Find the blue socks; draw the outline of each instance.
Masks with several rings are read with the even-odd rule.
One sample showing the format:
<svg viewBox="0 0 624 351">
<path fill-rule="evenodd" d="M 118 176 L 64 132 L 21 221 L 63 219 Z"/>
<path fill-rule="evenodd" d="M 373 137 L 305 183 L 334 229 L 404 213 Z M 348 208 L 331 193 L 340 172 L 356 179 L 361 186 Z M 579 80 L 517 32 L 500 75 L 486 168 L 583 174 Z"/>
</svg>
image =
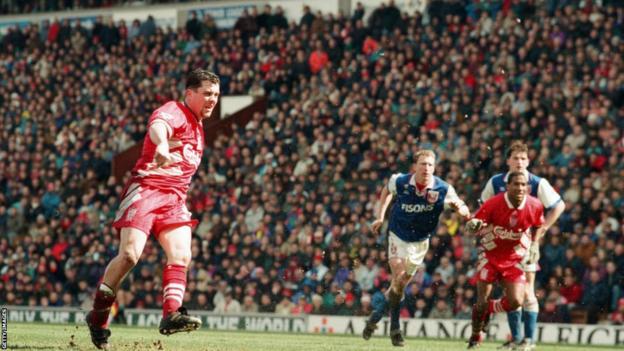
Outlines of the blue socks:
<svg viewBox="0 0 624 351">
<path fill-rule="evenodd" d="M 373 297 L 371 303 L 373 310 L 368 321 L 371 323 L 378 323 L 386 313 L 388 307 L 390 310 L 390 330 L 400 329 L 400 324 L 399 320 L 400 314 L 400 308 L 402 296 L 396 294 L 391 290 L 388 295 L 388 299 L 381 293 L 376 293 Z"/>
<path fill-rule="evenodd" d="M 511 332 L 512 340 L 518 343 L 522 341 L 521 329 L 522 323 L 522 310 L 515 310 L 507 313 L 509 327 Z"/>
<path fill-rule="evenodd" d="M 524 311 L 522 318 L 524 322 L 525 339 L 529 339 L 533 342 L 535 342 L 535 334 L 537 327 L 538 312 L 532 311 Z"/>
<path fill-rule="evenodd" d="M 383 293 L 377 293 L 373 295 L 371 303 L 373 310 L 369 319 L 369 322 L 374 323 L 378 323 L 383 317 L 386 313 L 388 302 Z"/>
</svg>

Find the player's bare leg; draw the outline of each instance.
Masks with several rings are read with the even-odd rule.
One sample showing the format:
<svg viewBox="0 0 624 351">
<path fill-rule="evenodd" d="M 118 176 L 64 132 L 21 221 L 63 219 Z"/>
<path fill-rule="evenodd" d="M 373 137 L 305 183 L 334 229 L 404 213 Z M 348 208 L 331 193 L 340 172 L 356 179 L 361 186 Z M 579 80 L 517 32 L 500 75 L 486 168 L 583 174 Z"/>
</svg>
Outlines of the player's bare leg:
<svg viewBox="0 0 624 351">
<path fill-rule="evenodd" d="M 391 285 L 385 294 L 386 298 L 385 301 L 380 301 L 376 303 L 377 306 L 366 323 L 363 333 L 363 338 L 366 340 L 370 339 L 377 327 L 377 323 L 382 317 L 387 305 L 390 309 L 391 319 L 390 335 L 393 346 L 404 346 L 404 340 L 400 330 L 399 322 L 400 304 L 405 286 L 411 278 L 413 273 L 411 275 L 406 272 L 406 259 L 398 258 L 391 258 L 390 263 L 392 278 Z"/>
<path fill-rule="evenodd" d="M 468 349 L 474 348 L 480 345 L 483 337 L 482 332 L 485 332 L 489 320 L 492 313 L 503 312 L 508 312 L 519 308 L 522 304 L 524 299 L 525 287 L 524 282 L 504 282 L 504 296 L 500 299 L 493 300 L 489 298 L 492 288 L 492 284 L 483 282 L 478 282 L 478 291 L 477 304 L 473 310 L 472 321 L 472 334 L 470 339 Z"/>
<path fill-rule="evenodd" d="M 391 268 L 392 280 L 388 293 L 388 301 L 391 319 L 390 332 L 391 341 L 394 346 L 404 346 L 404 340 L 401 333 L 399 321 L 400 311 L 400 304 L 403 297 L 403 293 L 406 285 L 410 280 L 415 272 L 417 267 L 412 267 L 407 258 L 391 258 L 389 263 Z"/>
<path fill-rule="evenodd" d="M 147 234 L 142 231 L 135 228 L 122 228 L 120 232 L 120 242 L 119 251 L 116 257 L 108 264 L 101 283 L 98 287 L 94 298 L 93 309 L 86 315 L 86 321 L 90 331 L 92 341 L 95 346 L 100 349 L 104 349 L 108 348 L 108 339 L 111 333 L 108 327 L 108 322 L 110 309 L 115 300 L 117 291 L 126 274 L 136 265 L 142 253 L 147 240 Z"/>
<path fill-rule="evenodd" d="M 472 317 L 472 332 L 469 342 L 468 349 L 477 348 L 482 342 L 483 338 L 481 334 L 489 319 L 488 306 L 489 308 L 489 298 L 492 292 L 493 284 L 479 281 L 477 285 L 477 303 L 473 306 Z"/>
<path fill-rule="evenodd" d="M 167 263 L 163 272 L 163 316 L 159 328 L 159 332 L 164 335 L 169 335 L 180 332 L 186 331 L 188 332 L 199 329 L 202 323 L 200 319 L 196 317 L 189 316 L 185 308 L 181 306 L 186 286 L 186 281 L 187 269 L 191 260 L 191 228 L 187 225 L 186 225 L 162 231 L 158 236 L 158 240 L 165 252 L 167 257 Z"/>
</svg>

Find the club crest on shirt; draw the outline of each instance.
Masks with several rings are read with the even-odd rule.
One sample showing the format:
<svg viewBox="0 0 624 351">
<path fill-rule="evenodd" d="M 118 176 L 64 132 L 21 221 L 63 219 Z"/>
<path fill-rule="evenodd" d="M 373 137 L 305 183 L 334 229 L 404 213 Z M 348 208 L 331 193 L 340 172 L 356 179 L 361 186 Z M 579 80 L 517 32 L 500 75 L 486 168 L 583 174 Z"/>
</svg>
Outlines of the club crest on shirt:
<svg viewBox="0 0 624 351">
<path fill-rule="evenodd" d="M 439 197 L 439 192 L 437 191 L 433 191 L 429 190 L 426 197 L 427 201 L 432 204 L 436 202 L 438 202 L 437 201 Z"/>
<path fill-rule="evenodd" d="M 390 251 L 392 255 L 396 255 L 397 251 L 397 249 L 396 245 L 392 244 L 391 243 L 390 250 Z"/>
</svg>

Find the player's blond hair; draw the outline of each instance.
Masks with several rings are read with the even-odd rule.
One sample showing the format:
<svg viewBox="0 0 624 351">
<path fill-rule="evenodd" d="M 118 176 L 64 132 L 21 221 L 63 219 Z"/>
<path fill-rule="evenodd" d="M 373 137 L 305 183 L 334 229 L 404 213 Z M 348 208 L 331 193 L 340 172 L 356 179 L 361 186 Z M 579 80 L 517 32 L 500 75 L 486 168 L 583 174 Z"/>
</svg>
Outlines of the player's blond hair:
<svg viewBox="0 0 624 351">
<path fill-rule="evenodd" d="M 413 158 L 414 159 L 414 163 L 418 163 L 420 157 L 433 157 L 433 158 L 435 162 L 436 157 L 434 152 L 432 150 L 426 149 L 421 150 L 417 151 Z"/>
</svg>

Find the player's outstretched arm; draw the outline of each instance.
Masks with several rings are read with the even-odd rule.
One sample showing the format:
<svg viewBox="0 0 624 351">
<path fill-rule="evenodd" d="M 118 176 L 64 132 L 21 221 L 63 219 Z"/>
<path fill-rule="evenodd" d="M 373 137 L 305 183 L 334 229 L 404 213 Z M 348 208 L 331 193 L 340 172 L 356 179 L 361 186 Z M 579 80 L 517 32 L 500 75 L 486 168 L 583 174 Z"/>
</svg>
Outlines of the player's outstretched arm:
<svg viewBox="0 0 624 351">
<path fill-rule="evenodd" d="M 445 204 L 448 208 L 452 208 L 454 210 L 465 220 L 470 220 L 471 216 L 470 210 L 463 200 L 458 196 L 453 186 L 449 186 L 449 188 L 445 200 Z"/>
<path fill-rule="evenodd" d="M 561 200 L 552 208 L 548 212 L 545 217 L 544 225 L 540 228 L 544 228 L 541 234 L 539 230 L 535 233 L 543 235 L 558 219 L 565 210 L 565 204 L 563 200 Z M 542 237 L 536 235 L 536 241 Z"/>
<path fill-rule="evenodd" d="M 383 201 L 381 206 L 379 207 L 379 211 L 377 214 L 376 220 L 371 225 L 373 232 L 378 233 L 385 219 L 385 215 L 388 208 L 391 203 L 393 198 L 393 194 L 389 191 L 387 186 L 384 186 L 380 197 L 380 201 Z"/>
</svg>

